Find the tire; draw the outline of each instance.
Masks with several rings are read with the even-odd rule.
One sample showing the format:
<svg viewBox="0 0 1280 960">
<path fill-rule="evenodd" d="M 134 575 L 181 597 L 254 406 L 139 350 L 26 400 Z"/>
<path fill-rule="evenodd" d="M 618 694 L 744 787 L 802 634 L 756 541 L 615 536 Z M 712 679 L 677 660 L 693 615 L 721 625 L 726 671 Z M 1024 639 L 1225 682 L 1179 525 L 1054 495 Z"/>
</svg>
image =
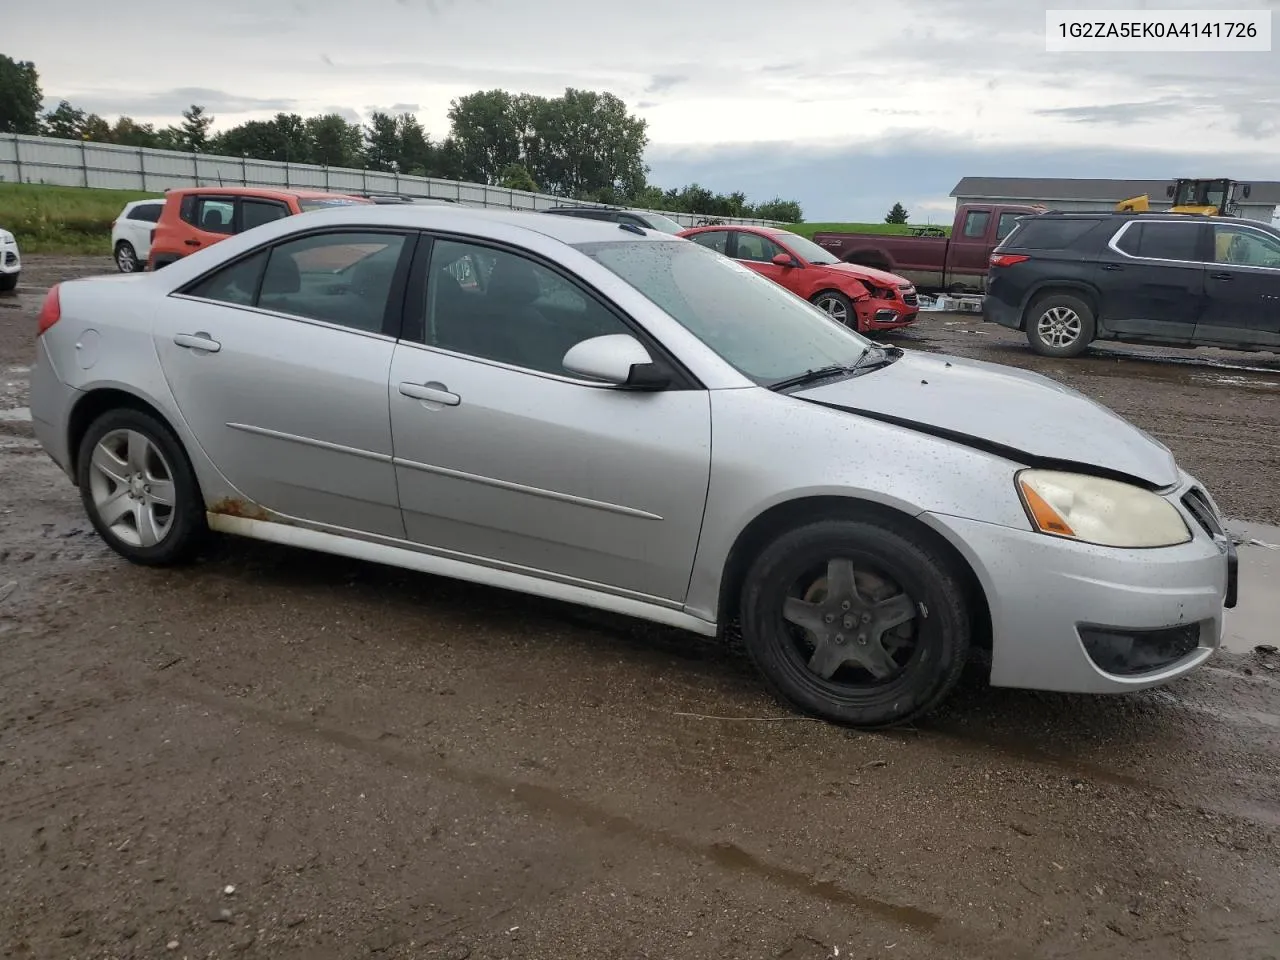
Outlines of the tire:
<svg viewBox="0 0 1280 960">
<path fill-rule="evenodd" d="M 810 302 L 825 312 L 834 320 L 857 331 L 859 326 L 855 310 L 851 301 L 843 294 L 835 290 L 824 290 L 814 295 Z"/>
<path fill-rule="evenodd" d="M 135 248 L 127 241 L 122 240 L 115 246 L 114 257 L 118 270 L 123 273 L 132 273 L 139 272 L 143 269 L 143 265 L 137 256 Z"/>
<path fill-rule="evenodd" d="M 970 608 L 959 573 L 941 552 L 913 534 L 885 522 L 825 519 L 784 533 L 759 555 L 745 578 L 740 607 L 744 646 L 773 694 L 799 711 L 840 725 L 870 728 L 902 724 L 929 714 L 944 701 L 962 674 L 971 644 Z M 837 565 L 864 575 L 853 591 L 841 591 L 853 605 L 844 609 L 840 598 L 828 596 L 820 581 L 840 572 Z M 816 625 L 814 631 L 788 620 L 788 615 Z M 873 570 L 883 574 L 878 583 L 865 575 Z M 818 649 L 826 651 L 826 678 Z M 906 644 L 900 634 L 904 626 L 912 638 Z M 825 642 L 815 643 L 815 634 L 825 632 Z"/>
<path fill-rule="evenodd" d="M 111 548 L 131 562 L 151 566 L 175 565 L 192 559 L 208 535 L 204 504 L 193 470 L 183 448 L 172 432 L 152 415 L 127 407 L 103 413 L 90 425 L 80 444 L 77 463 L 77 481 L 84 507 L 97 533 Z M 170 502 L 167 507 L 153 499 L 165 495 Z M 151 517 L 152 523 L 144 528 L 145 517 Z M 112 508 L 120 509 L 119 516 L 113 515 Z"/>
<path fill-rule="evenodd" d="M 1096 320 L 1092 308 L 1080 297 L 1068 294 L 1051 294 L 1034 301 L 1025 314 L 1025 333 L 1032 350 L 1043 356 L 1063 358 L 1079 356 L 1086 350 L 1096 335 Z"/>
<path fill-rule="evenodd" d="M 17 289 L 20 273 L 14 274 L 0 274 L 0 292 L 11 292 Z"/>
</svg>

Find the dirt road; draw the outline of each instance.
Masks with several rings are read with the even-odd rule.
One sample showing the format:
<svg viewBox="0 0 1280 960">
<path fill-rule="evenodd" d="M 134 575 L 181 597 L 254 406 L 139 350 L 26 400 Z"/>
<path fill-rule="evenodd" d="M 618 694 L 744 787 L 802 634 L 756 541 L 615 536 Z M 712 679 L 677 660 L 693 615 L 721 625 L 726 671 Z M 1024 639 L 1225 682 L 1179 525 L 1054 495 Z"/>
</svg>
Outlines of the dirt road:
<svg viewBox="0 0 1280 960">
<path fill-rule="evenodd" d="M 989 690 L 976 670 L 946 712 L 917 729 L 871 736 L 796 718 L 766 697 L 736 652 L 673 632 L 454 582 L 262 545 L 227 541 L 191 570 L 154 572 L 120 562 L 92 533 L 73 489 L 36 447 L 21 415 L 39 285 L 100 265 L 29 257 L 24 294 L 0 309 L 0 957 L 529 958 L 1201 958 L 1280 959 L 1280 657 L 1243 648 L 1164 690 L 1117 700 Z M 1046 364 L 1011 337 L 950 314 L 931 318 L 895 342 L 1034 367 L 1088 392 L 1167 442 L 1239 519 L 1280 522 L 1280 362 L 1275 357 L 1227 358 L 1255 370 L 1227 370 L 1150 350 Z M 1248 626 L 1249 641 L 1275 644 L 1273 619 Z M 1242 549 L 1242 563 L 1273 554 L 1258 546 Z M 1280 532 L 1253 527 L 1262 542 L 1280 543 Z"/>
</svg>

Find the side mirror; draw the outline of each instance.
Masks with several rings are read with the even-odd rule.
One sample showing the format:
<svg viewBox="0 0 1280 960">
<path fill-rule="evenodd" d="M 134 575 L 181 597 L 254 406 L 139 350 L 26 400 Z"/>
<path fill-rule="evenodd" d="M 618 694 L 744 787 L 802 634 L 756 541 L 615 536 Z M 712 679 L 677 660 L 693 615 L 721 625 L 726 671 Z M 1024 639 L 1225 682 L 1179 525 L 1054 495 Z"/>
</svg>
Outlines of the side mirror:
<svg viewBox="0 0 1280 960">
<path fill-rule="evenodd" d="M 566 370 L 586 378 L 633 389 L 659 389 L 670 384 L 672 376 L 665 363 L 655 362 L 643 345 L 634 337 L 628 334 L 616 334 L 590 338 L 575 345 L 566 353 L 562 362 Z"/>
<path fill-rule="evenodd" d="M 800 265 L 794 258 L 785 253 L 780 253 L 771 258 L 774 265 L 785 267 L 799 267 Z"/>
</svg>

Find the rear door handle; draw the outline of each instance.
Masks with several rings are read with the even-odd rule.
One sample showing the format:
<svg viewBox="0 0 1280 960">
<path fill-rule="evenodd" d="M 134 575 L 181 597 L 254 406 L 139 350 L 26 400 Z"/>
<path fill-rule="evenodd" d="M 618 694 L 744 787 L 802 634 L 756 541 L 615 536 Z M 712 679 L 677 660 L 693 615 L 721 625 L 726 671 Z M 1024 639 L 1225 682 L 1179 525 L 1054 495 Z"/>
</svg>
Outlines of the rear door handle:
<svg viewBox="0 0 1280 960">
<path fill-rule="evenodd" d="M 1211 275 L 1212 279 L 1223 281 L 1229 281 L 1234 279 L 1233 275 L 1229 273 L 1216 273 Z"/>
<path fill-rule="evenodd" d="M 201 245 L 200 241 L 192 239 L 188 239 L 184 241 L 185 245 L 193 247 L 197 247 Z"/>
<path fill-rule="evenodd" d="M 1103 265 L 1102 269 L 1106 271 L 1116 271 L 1124 269 L 1121 265 L 1109 263 Z"/>
<path fill-rule="evenodd" d="M 213 353 L 219 352 L 221 348 L 220 342 L 213 339 L 208 333 L 202 331 L 195 334 L 178 334 L 174 336 L 174 343 L 181 347 Z"/>
<path fill-rule="evenodd" d="M 408 382 L 401 382 L 398 388 L 400 393 L 405 396 L 424 401 L 438 403 L 450 406 L 460 405 L 460 396 L 450 392 L 444 384 L 436 383 L 423 384 Z"/>
</svg>

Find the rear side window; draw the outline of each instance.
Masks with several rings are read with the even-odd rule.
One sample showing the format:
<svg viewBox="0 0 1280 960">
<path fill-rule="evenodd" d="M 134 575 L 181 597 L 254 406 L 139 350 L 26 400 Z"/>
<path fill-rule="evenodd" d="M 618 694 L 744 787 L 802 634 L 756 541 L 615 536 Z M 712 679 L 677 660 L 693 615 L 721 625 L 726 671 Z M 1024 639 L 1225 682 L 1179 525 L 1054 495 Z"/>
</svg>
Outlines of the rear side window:
<svg viewBox="0 0 1280 960">
<path fill-rule="evenodd" d="M 163 204 L 159 203 L 149 203 L 145 204 L 141 204 L 131 209 L 127 216 L 127 219 L 138 221 L 153 223 L 158 221 Z"/>
<path fill-rule="evenodd" d="M 289 211 L 284 205 L 273 201 L 246 198 L 241 201 L 241 231 L 248 230 L 260 225 L 289 216 Z"/>
<path fill-rule="evenodd" d="M 1000 215 L 997 228 L 997 240 L 1001 240 L 1008 236 L 1017 225 L 1018 218 L 1026 214 L 1011 212 L 1005 212 Z"/>
<path fill-rule="evenodd" d="M 1005 247 L 1044 250 L 1063 249 L 1069 247 L 1086 234 L 1101 221 L 1094 219 L 1058 219 L 1036 219 L 1024 220 L 1018 229 L 1009 236 Z"/>
<path fill-rule="evenodd" d="M 722 254 L 726 253 L 729 230 L 716 230 L 692 235 L 689 239 L 700 245 L 717 251 Z"/>
<path fill-rule="evenodd" d="M 222 234 L 231 234 L 233 229 L 234 207 L 234 201 L 221 198 L 204 197 L 198 199 L 196 206 L 196 226 L 206 232 Z"/>
<path fill-rule="evenodd" d="M 1133 222 L 1120 238 L 1116 245 L 1127 254 L 1143 258 L 1194 262 L 1198 260 L 1198 243 L 1200 230 L 1199 223 Z"/>
</svg>

